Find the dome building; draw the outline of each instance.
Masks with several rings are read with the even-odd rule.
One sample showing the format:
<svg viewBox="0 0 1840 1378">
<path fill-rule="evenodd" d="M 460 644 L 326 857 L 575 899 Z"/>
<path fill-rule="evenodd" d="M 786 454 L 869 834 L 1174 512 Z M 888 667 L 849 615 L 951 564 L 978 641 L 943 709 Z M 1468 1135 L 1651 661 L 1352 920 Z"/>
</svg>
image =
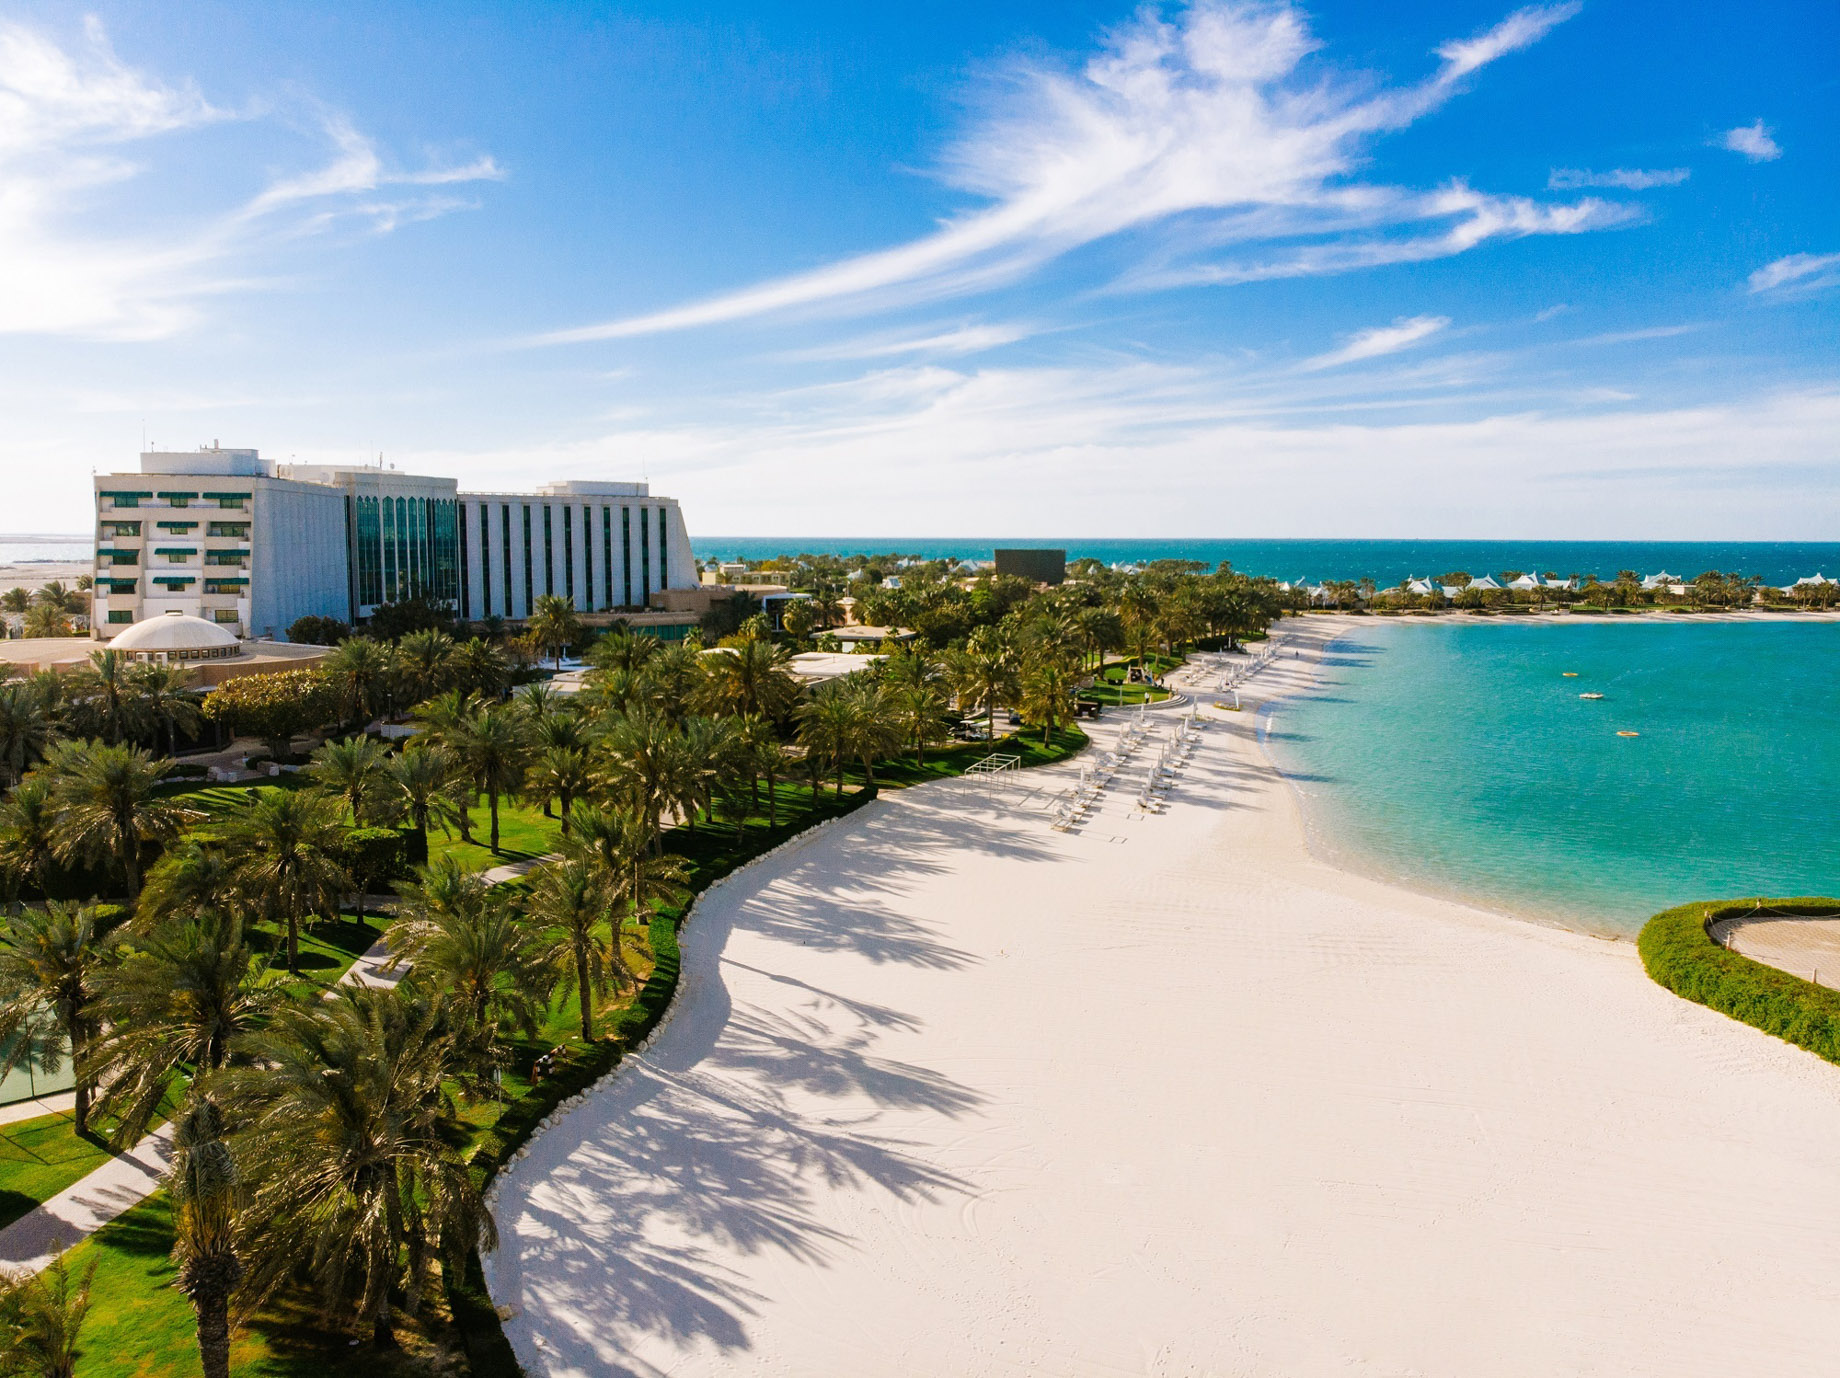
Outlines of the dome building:
<svg viewBox="0 0 1840 1378">
<path fill-rule="evenodd" d="M 135 660 L 168 663 L 231 659 L 244 655 L 242 643 L 233 631 L 224 626 L 174 610 L 135 623 L 114 637 L 108 644 L 110 649 L 124 654 Z"/>
</svg>

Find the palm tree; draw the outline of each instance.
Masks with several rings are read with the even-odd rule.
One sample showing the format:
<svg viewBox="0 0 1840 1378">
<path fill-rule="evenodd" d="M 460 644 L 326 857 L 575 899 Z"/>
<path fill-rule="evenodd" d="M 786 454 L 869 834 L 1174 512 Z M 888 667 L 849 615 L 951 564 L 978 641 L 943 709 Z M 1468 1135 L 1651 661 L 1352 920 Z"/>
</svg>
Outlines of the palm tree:
<svg viewBox="0 0 1840 1378">
<path fill-rule="evenodd" d="M 487 795 L 490 821 L 490 849 L 496 855 L 500 850 L 499 800 L 503 794 L 515 794 L 521 788 L 529 755 L 528 741 L 522 723 L 512 710 L 491 706 L 462 726 L 454 743 L 455 749 L 477 788 Z"/>
<path fill-rule="evenodd" d="M 483 709 L 484 703 L 478 695 L 457 687 L 419 703 L 412 713 L 421 730 L 417 740 L 451 744 Z"/>
<path fill-rule="evenodd" d="M 409 699 L 419 701 L 442 689 L 450 677 L 452 658 L 456 648 L 451 636 L 437 629 L 425 629 L 404 635 L 397 645 L 400 667 Z"/>
<path fill-rule="evenodd" d="M 552 798 L 559 802 L 562 837 L 568 837 L 571 827 L 570 816 L 574 800 L 592 786 L 588 752 L 582 747 L 549 746 L 536 751 L 524 786 L 530 794 L 541 798 L 546 817 L 550 812 Z"/>
<path fill-rule="evenodd" d="M 821 765 L 835 770 L 837 796 L 842 797 L 844 765 L 852 757 L 857 711 L 842 680 L 832 680 L 821 685 L 797 711 L 799 738 L 814 766 Z"/>
<path fill-rule="evenodd" d="M 0 1371 L 35 1378 L 73 1378 L 80 1353 L 77 1342 L 91 1305 L 91 1287 L 99 1260 L 90 1261 L 73 1293 L 68 1267 L 60 1257 L 37 1275 L 19 1275 L 0 1280 L 0 1332 L 7 1336 L 5 1353 L 0 1354 Z"/>
<path fill-rule="evenodd" d="M 586 656 L 589 662 L 598 671 L 636 673 L 643 670 L 662 645 L 656 637 L 633 635 L 622 623 L 591 646 Z"/>
<path fill-rule="evenodd" d="M 81 615 L 86 609 L 87 601 L 80 592 L 66 587 L 60 580 L 53 580 L 42 586 L 33 598 L 36 605 L 51 608 L 67 616 Z"/>
<path fill-rule="evenodd" d="M 431 820 L 440 823 L 443 828 L 466 817 L 464 805 L 454 799 L 455 778 L 461 768 L 458 756 L 447 747 L 414 739 L 400 752 L 390 757 L 383 765 L 389 787 L 394 790 L 393 806 L 406 814 L 423 840 L 424 850 Z"/>
<path fill-rule="evenodd" d="M 997 708 L 1013 701 L 1017 686 L 1013 658 L 994 628 L 980 628 L 969 637 L 965 649 L 949 655 L 946 660 L 947 674 L 961 708 L 982 708 L 986 711 L 988 736 L 994 739 L 994 715 Z"/>
<path fill-rule="evenodd" d="M 182 923 L 171 923 L 141 940 L 113 971 L 94 1007 L 104 1032 L 91 1044 L 78 1070 L 102 1089 L 98 1111 L 118 1120 L 110 1141 L 119 1148 L 140 1138 L 176 1077 L 182 1074 L 206 1075 L 225 1066 L 237 1044 L 266 1022 L 284 997 L 278 988 L 263 983 L 261 967 L 246 944 L 240 921 L 220 914 L 210 912 Z"/>
<path fill-rule="evenodd" d="M 465 693 L 474 693 L 494 699 L 502 692 L 508 676 L 509 668 L 502 653 L 492 644 L 475 636 L 454 648 L 449 658 L 447 669 L 448 678 Z"/>
<path fill-rule="evenodd" d="M 1118 613 L 1108 607 L 1096 606 L 1080 609 L 1075 616 L 1075 624 L 1096 665 L 1102 664 L 1105 651 L 1122 647 L 1124 641 L 1124 628 Z"/>
<path fill-rule="evenodd" d="M 20 889 L 29 884 L 43 894 L 51 866 L 55 860 L 55 825 L 57 810 L 49 775 L 41 770 L 29 775 L 0 800 L 0 874 L 7 882 L 9 896 L 16 897 Z"/>
<path fill-rule="evenodd" d="M 885 711 L 901 733 L 903 741 L 912 745 L 916 753 L 916 764 L 923 765 L 926 744 L 944 739 L 947 725 L 944 698 L 936 684 L 929 682 L 915 683 L 898 683 L 886 685 Z"/>
<path fill-rule="evenodd" d="M 391 1293 L 405 1288 L 409 1314 L 418 1311 L 436 1257 L 456 1266 L 471 1250 L 496 1247 L 496 1231 L 462 1147 L 469 1139 L 448 1082 L 457 1068 L 451 1014 L 444 1001 L 408 991 L 346 985 L 329 999 L 286 1008 L 252 1046 L 251 1064 L 222 1072 L 211 1087 L 240 1112 L 231 1143 L 252 1190 L 238 1234 L 263 1246 L 250 1257 L 246 1293 L 260 1301 L 303 1270 L 317 1283 L 327 1303 L 350 1305 L 381 1349 L 396 1346 Z"/>
<path fill-rule="evenodd" d="M 530 895 L 529 910 L 531 920 L 556 930 L 555 960 L 560 994 L 577 996 L 582 1041 L 593 1041 L 593 996 L 616 982 L 624 987 L 629 976 L 620 951 L 617 923 L 610 923 L 613 896 L 603 871 L 576 854 L 542 867 Z M 609 931 L 611 943 L 602 938 L 603 931 Z"/>
<path fill-rule="evenodd" d="M 865 776 L 865 789 L 873 794 L 876 788 L 873 770 L 874 762 L 899 750 L 903 740 L 900 727 L 891 712 L 886 693 L 880 684 L 867 677 L 848 676 L 843 682 L 846 686 L 846 698 L 852 714 L 849 733 L 849 753 L 863 765 Z"/>
<path fill-rule="evenodd" d="M 107 648 L 90 653 L 87 668 L 71 676 L 70 690 L 73 725 L 85 735 L 98 736 L 112 745 L 138 735 L 151 725 L 152 718 L 145 701 L 133 682 L 135 663 L 122 653 Z"/>
<path fill-rule="evenodd" d="M 24 587 L 13 587 L 0 594 L 0 612 L 23 617 L 31 608 L 31 592 Z"/>
<path fill-rule="evenodd" d="M 544 594 L 536 599 L 527 623 L 528 628 L 542 647 L 553 655 L 559 669 L 563 650 L 580 637 L 581 625 L 572 599 L 560 595 Z"/>
<path fill-rule="evenodd" d="M 551 717 L 562 713 L 563 698 L 548 681 L 537 681 L 520 687 L 513 695 L 513 702 L 534 728 L 539 727 Z"/>
<path fill-rule="evenodd" d="M 3 920 L 0 930 L 0 1077 L 27 1063 L 55 1073 L 67 1051 L 77 1071 L 73 1127 L 79 1135 L 87 1134 L 93 1083 L 85 1074 L 87 1050 L 98 1021 L 93 1006 L 114 946 L 98 924 L 96 909 L 51 902 L 43 909 L 26 909 Z"/>
<path fill-rule="evenodd" d="M 1020 706 L 1025 717 L 1042 725 L 1044 747 L 1062 721 L 1072 716 L 1074 677 L 1064 664 L 1052 658 L 1043 658 L 1029 665 L 1022 676 Z"/>
<path fill-rule="evenodd" d="M 173 1257 L 180 1267 L 176 1286 L 194 1305 L 198 1348 L 205 1378 L 230 1378 L 229 1301 L 244 1272 L 235 1237 L 242 1187 L 234 1156 L 224 1141 L 225 1119 L 215 1100 L 208 1096 L 196 1096 L 175 1120 L 172 1159 L 164 1182 L 172 1203 Z"/>
<path fill-rule="evenodd" d="M 155 793 L 171 768 L 171 762 L 155 762 L 146 751 L 132 747 L 91 743 L 63 757 L 54 782 L 54 801 L 57 811 L 54 834 L 59 859 L 80 857 L 93 862 L 104 857 L 112 858 L 124 874 L 130 907 L 138 902 L 140 887 L 139 851 L 145 842 L 164 842 L 179 835 L 185 825 L 204 817 L 200 812 Z"/>
<path fill-rule="evenodd" d="M 356 736 L 340 741 L 325 743 L 315 751 L 305 774 L 330 797 L 338 799 L 350 815 L 354 826 L 362 827 L 381 818 L 394 792 L 388 768 L 390 752 L 382 743 L 367 736 Z"/>
<path fill-rule="evenodd" d="M 249 807 L 233 815 L 223 826 L 223 844 L 230 861 L 232 881 L 239 894 L 285 928 L 287 943 L 287 970 L 299 975 L 298 929 L 307 916 L 335 911 L 341 896 L 351 887 L 351 879 L 340 861 L 344 831 L 338 819 L 339 803 L 305 791 L 262 791 Z"/>
<path fill-rule="evenodd" d="M 51 738 L 53 730 L 49 715 L 29 688 L 24 683 L 8 682 L 0 685 L 0 780 L 9 785 L 18 783 L 23 777 L 27 767 L 43 753 Z"/>
<path fill-rule="evenodd" d="M 229 912 L 236 903 L 231 868 L 220 846 L 189 834 L 165 850 L 161 858 L 149 872 L 130 928 L 139 933 L 153 933 L 170 920 L 182 921 L 207 912 Z"/>
<path fill-rule="evenodd" d="M 700 698 L 715 713 L 757 717 L 771 721 L 783 720 L 800 695 L 800 687 L 787 668 L 789 654 L 785 648 L 762 639 L 750 638 L 706 657 L 706 678 Z"/>
<path fill-rule="evenodd" d="M 389 659 L 382 647 L 367 637 L 352 637 L 341 643 L 320 665 L 320 671 L 335 690 L 344 722 L 369 722 L 382 706 L 389 669 Z"/>
<path fill-rule="evenodd" d="M 536 1037 L 546 1013 L 554 974 L 540 934 L 520 916 L 508 890 L 462 870 L 453 858 L 440 858 L 423 870 L 418 880 L 397 885 L 404 902 L 387 934 L 394 961 L 409 963 L 412 979 L 431 990 L 444 992 L 457 1010 L 457 1022 L 468 1061 L 488 1066 L 496 1060 L 494 1051 L 501 1028 L 514 1028 L 526 1037 Z"/>
<path fill-rule="evenodd" d="M 177 734 L 182 730 L 190 736 L 197 732 L 201 719 L 198 701 L 187 688 L 194 671 L 184 666 L 146 662 L 133 666 L 128 677 L 131 688 L 139 696 L 144 714 L 163 730 L 167 756 L 175 755 Z"/>
<path fill-rule="evenodd" d="M 641 707 L 614 720 L 602 734 L 597 746 L 602 766 L 596 778 L 617 801 L 637 811 L 655 835 L 665 806 L 675 766 L 674 734 L 664 719 Z"/>
</svg>

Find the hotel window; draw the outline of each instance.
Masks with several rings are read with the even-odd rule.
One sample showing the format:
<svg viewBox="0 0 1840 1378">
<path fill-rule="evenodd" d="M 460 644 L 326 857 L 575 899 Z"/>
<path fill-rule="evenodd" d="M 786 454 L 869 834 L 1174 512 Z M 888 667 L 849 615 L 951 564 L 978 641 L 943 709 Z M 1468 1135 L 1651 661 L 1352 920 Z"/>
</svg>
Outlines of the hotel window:
<svg viewBox="0 0 1840 1378">
<path fill-rule="evenodd" d="M 229 510 L 243 510 L 250 495 L 246 493 L 207 493 L 203 495 L 206 499 L 215 501 L 220 509 Z"/>
<path fill-rule="evenodd" d="M 611 508 L 604 505 L 601 510 L 603 533 L 603 569 L 604 595 L 603 606 L 610 609 L 616 606 L 613 591 L 613 570 Z"/>
<path fill-rule="evenodd" d="M 117 538 L 128 537 L 140 537 L 142 523 L 137 522 L 117 522 L 104 524 L 103 532 L 105 536 Z M 167 524 L 162 523 L 163 528 Z"/>
<path fill-rule="evenodd" d="M 103 550 L 96 553 L 108 557 L 112 566 L 133 566 L 138 564 L 139 556 L 139 551 L 117 551 Z"/>
<path fill-rule="evenodd" d="M 131 610 L 110 610 L 107 615 L 107 623 L 116 624 L 133 623 L 133 614 Z"/>
<path fill-rule="evenodd" d="M 649 609 L 650 595 L 652 591 L 650 553 L 650 522 L 648 518 L 648 509 L 642 507 L 639 511 L 640 521 L 640 531 L 642 582 L 642 597 L 641 606 Z"/>
<path fill-rule="evenodd" d="M 382 542 L 379 501 L 376 497 L 363 496 L 356 500 L 356 539 L 358 598 L 359 605 L 374 606 L 384 601 L 381 558 Z"/>
<path fill-rule="evenodd" d="M 659 507 L 655 512 L 657 527 L 658 551 L 658 586 L 662 589 L 669 587 L 666 530 L 666 509 Z"/>
<path fill-rule="evenodd" d="M 490 522 L 487 504 L 481 502 L 479 506 L 479 565 L 481 572 L 481 610 L 483 616 L 491 616 L 491 598 Z"/>
<path fill-rule="evenodd" d="M 197 529 L 200 524 L 196 521 L 160 521 L 155 524 L 158 529 L 174 533 L 188 533 Z M 140 535 L 140 522 L 125 524 L 133 527 L 133 530 L 124 534 Z"/>
<path fill-rule="evenodd" d="M 467 529 L 463 507 L 456 503 L 452 514 L 458 545 L 457 557 L 458 575 L 458 587 L 461 617 L 469 620 L 471 616 L 470 582 L 470 570 Z"/>
<path fill-rule="evenodd" d="M 513 577 L 512 530 L 509 504 L 501 504 L 502 532 L 502 553 L 504 577 L 504 616 L 509 619 L 512 615 L 513 601 Z"/>
<path fill-rule="evenodd" d="M 211 578 L 207 577 L 204 583 L 204 592 L 208 594 L 240 594 L 249 582 L 247 578 L 237 577 L 221 577 Z"/>
<path fill-rule="evenodd" d="M 525 583 L 525 607 L 527 616 L 534 602 L 535 593 L 533 577 L 532 530 L 530 505 L 522 503 L 523 547 L 523 559 Z"/>
<path fill-rule="evenodd" d="M 552 511 L 546 503 L 542 509 L 543 547 L 543 562 L 545 573 L 545 593 L 551 595 L 555 594 L 552 519 Z"/>
<path fill-rule="evenodd" d="M 622 606 L 632 606 L 632 567 L 631 508 L 622 507 Z"/>
<path fill-rule="evenodd" d="M 585 504 L 582 509 L 583 520 L 581 525 L 585 587 L 583 602 L 585 610 L 593 611 L 594 590 L 592 547 L 592 510 Z"/>
<path fill-rule="evenodd" d="M 217 538 L 227 538 L 240 539 L 247 538 L 250 528 L 249 523 L 211 522 L 207 528 L 207 536 Z"/>
<path fill-rule="evenodd" d="M 218 608 L 213 611 L 213 621 L 222 624 L 235 624 L 238 620 L 238 613 L 233 609 Z"/>
<path fill-rule="evenodd" d="M 575 593 L 572 509 L 565 506 L 562 510 L 564 559 L 565 595 L 572 600 Z"/>
</svg>

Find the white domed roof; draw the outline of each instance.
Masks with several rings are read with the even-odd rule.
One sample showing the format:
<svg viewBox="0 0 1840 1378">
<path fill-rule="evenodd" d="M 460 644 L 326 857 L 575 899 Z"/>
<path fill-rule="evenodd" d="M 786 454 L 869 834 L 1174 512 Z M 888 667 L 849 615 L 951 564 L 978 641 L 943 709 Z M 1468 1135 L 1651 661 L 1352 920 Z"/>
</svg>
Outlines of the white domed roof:
<svg viewBox="0 0 1840 1378">
<path fill-rule="evenodd" d="M 179 613 L 167 613 L 147 618 L 134 624 L 109 641 L 110 650 L 150 653 L 194 653 L 210 651 L 221 653 L 240 647 L 240 643 L 233 631 L 198 617 Z"/>
</svg>

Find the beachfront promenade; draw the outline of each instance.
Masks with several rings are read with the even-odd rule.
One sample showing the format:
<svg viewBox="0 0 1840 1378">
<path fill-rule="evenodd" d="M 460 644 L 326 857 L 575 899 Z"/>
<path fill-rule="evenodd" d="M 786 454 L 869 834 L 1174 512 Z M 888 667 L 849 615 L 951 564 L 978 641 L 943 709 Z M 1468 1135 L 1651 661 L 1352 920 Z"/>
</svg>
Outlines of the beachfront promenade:
<svg viewBox="0 0 1840 1378">
<path fill-rule="evenodd" d="M 1520 923 L 1350 877 L 1308 857 L 1292 796 L 1256 750 L 1253 714 L 1212 713 L 1159 813 L 1136 810 L 1129 764 L 1082 826 L 1052 829 L 1051 798 L 1080 777 L 1076 760 L 987 795 L 952 782 L 889 794 L 705 899 L 684 936 L 685 983 L 671 1024 L 508 1173 L 497 1199 L 502 1245 L 487 1267 L 512 1343 L 531 1374 L 1122 1374 L 1717 1375 L 1826 1373 L 1840 1347 L 1840 1174 L 1840 1080 L 1829 1065 L 1655 987 L 1626 945 Z M 1333 625 L 1313 621 L 1295 632 L 1307 657 L 1274 661 L 1254 686 L 1300 681 Z M 1108 714 L 1097 745 L 1108 748 L 1123 718 Z"/>
</svg>

